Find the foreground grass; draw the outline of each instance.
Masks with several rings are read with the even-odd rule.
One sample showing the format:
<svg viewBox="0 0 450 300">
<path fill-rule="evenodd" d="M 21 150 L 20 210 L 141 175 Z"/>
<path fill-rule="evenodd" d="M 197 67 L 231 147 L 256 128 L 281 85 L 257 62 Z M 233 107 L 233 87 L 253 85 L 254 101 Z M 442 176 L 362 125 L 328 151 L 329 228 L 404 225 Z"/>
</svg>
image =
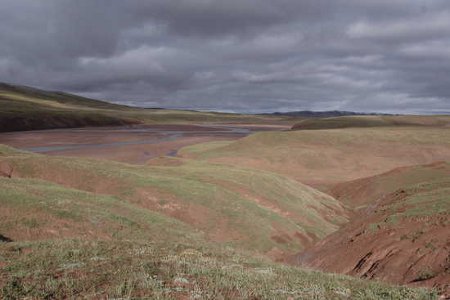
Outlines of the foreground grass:
<svg viewBox="0 0 450 300">
<path fill-rule="evenodd" d="M 95 298 L 108 297 L 115 298 L 190 299 L 435 299 L 437 295 L 427 290 L 402 287 L 394 287 L 376 282 L 364 281 L 345 276 L 324 274 L 271 263 L 263 258 L 251 257 L 228 248 L 209 247 L 180 243 L 173 244 L 141 241 L 100 241 L 59 240 L 30 243 L 11 243 L 0 245 L 0 257 L 4 266 L 0 269 L 1 279 L 0 296 L 4 299 L 14 299 L 28 297 L 47 299 L 76 298 L 80 297 Z"/>
</svg>

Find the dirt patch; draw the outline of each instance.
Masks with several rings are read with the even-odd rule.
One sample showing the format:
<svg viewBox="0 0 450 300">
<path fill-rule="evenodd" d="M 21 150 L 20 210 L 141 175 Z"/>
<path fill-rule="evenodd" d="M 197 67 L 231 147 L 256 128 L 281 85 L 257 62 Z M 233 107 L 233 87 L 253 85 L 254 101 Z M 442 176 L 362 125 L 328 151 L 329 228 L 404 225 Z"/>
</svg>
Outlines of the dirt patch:
<svg viewBox="0 0 450 300">
<path fill-rule="evenodd" d="M 6 161 L 0 161 L 0 177 L 3 177 L 12 178 L 14 170 L 14 169 L 13 165 Z"/>
<path fill-rule="evenodd" d="M 449 293 L 450 274 L 448 272 L 450 266 L 448 230 L 443 225 L 427 225 L 424 229 L 424 224 L 420 222 L 408 221 L 397 224 L 397 229 L 389 229 L 381 227 L 375 229 L 376 233 L 371 232 L 366 229 L 369 223 L 363 222 L 355 222 L 330 236 L 296 257 L 296 263 L 302 265 L 332 272 L 342 273 L 369 279 L 376 279 L 399 284 L 409 284 L 421 286 L 437 287 L 444 292 Z"/>
<path fill-rule="evenodd" d="M 286 254 L 284 251 L 276 247 L 273 247 L 271 250 L 264 254 L 270 258 L 274 261 L 279 262 L 285 262 Z"/>
<path fill-rule="evenodd" d="M 448 213 L 445 209 L 446 190 L 450 184 L 444 180 L 450 178 L 450 165 L 445 163 L 434 163 L 430 165 L 398 169 L 357 183 L 357 189 L 348 191 L 354 203 L 365 203 L 363 199 L 358 199 L 358 196 L 372 196 L 374 191 L 378 198 L 367 206 L 357 211 L 348 224 L 344 226 L 339 230 L 302 252 L 293 259 L 293 263 L 331 272 L 342 273 L 369 279 L 375 279 L 398 284 L 404 284 L 437 288 L 442 294 L 450 296 L 450 243 Z M 406 174 L 416 174 L 417 169 L 421 172 L 424 180 L 429 180 L 434 176 L 435 180 L 428 183 L 414 184 L 409 188 L 401 188 L 389 194 L 391 187 L 384 184 L 383 176 L 395 183 L 395 178 L 398 177 L 397 185 L 404 181 L 400 178 Z M 373 183 L 381 180 L 386 189 L 384 194 L 373 188 Z M 434 195 L 441 195 L 440 202 L 432 202 Z M 339 191 L 346 191 L 344 186 L 340 184 Z M 421 182 L 420 178 L 413 178 L 412 182 Z M 424 194 L 420 197 L 421 193 L 429 190 L 432 194 Z M 356 182 L 350 182 L 349 187 L 355 187 Z M 439 172 L 443 170 L 448 175 L 444 176 Z M 426 170 L 432 170 L 434 175 L 430 175 Z"/>
<path fill-rule="evenodd" d="M 209 234 L 209 238 L 213 241 L 222 243 L 242 240 L 247 239 L 251 239 L 251 237 L 247 236 L 245 236 L 237 231 L 230 228 L 232 227 L 229 223 L 229 221 L 223 218 L 217 218 L 216 221 L 215 226 L 214 224 L 215 229 L 213 233 Z"/>
</svg>

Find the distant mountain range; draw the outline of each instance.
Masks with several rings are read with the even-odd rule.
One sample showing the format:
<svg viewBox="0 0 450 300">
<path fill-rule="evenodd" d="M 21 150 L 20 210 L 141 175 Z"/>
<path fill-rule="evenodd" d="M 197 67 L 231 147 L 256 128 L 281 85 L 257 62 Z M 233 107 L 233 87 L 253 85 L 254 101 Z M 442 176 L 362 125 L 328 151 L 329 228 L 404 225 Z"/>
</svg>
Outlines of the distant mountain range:
<svg viewBox="0 0 450 300">
<path fill-rule="evenodd" d="M 363 115 L 389 115 L 391 114 L 379 113 L 367 113 L 348 111 L 341 111 L 337 110 L 329 111 L 316 111 L 305 110 L 301 111 L 279 112 L 270 113 L 266 113 L 263 115 L 275 115 L 282 116 L 303 117 L 337 117 L 342 116 Z"/>
</svg>

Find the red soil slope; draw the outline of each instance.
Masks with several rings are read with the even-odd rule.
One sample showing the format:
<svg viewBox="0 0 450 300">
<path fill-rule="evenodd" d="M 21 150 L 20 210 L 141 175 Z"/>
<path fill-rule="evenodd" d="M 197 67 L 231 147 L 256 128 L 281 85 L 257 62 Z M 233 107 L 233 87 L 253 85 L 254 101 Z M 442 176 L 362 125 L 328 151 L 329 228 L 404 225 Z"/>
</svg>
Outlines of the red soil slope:
<svg viewBox="0 0 450 300">
<path fill-rule="evenodd" d="M 368 203 L 364 199 L 375 200 L 365 207 L 359 210 L 349 223 L 339 230 L 295 257 L 295 263 L 331 272 L 342 273 L 369 279 L 377 279 L 395 283 L 434 287 L 446 296 L 450 296 L 450 163 L 441 162 L 425 166 L 402 168 L 378 176 L 349 183 L 347 187 L 342 183 L 335 191 L 341 196 L 356 204 Z M 391 181 L 384 194 L 380 188 L 380 184 L 387 180 Z M 423 174 L 425 181 L 420 183 L 419 172 Z M 394 185 L 398 185 L 396 191 L 391 191 Z"/>
</svg>

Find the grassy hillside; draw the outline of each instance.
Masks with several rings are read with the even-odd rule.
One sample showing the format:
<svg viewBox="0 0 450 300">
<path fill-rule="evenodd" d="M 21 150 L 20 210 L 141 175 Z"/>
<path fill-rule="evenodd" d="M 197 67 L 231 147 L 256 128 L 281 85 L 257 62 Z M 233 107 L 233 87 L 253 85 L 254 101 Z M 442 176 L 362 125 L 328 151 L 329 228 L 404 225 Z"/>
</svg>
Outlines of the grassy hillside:
<svg viewBox="0 0 450 300">
<path fill-rule="evenodd" d="M 41 299 L 79 298 L 166 299 L 356 299 L 398 299 L 419 300 L 437 299 L 437 293 L 421 289 L 389 286 L 378 282 L 365 281 L 341 275 L 326 274 L 275 264 L 261 257 L 255 257 L 226 248 L 209 247 L 198 243 L 178 243 L 174 244 L 141 240 L 90 241 L 61 239 L 36 242 L 26 242 L 0 243 L 0 250 L 3 266 L 0 270 L 3 279 L 0 283 L 0 296 L 4 299 L 14 299 L 30 297 Z"/>
<path fill-rule="evenodd" d="M 2 234 L 15 241 L 0 244 L 0 273 L 2 277 L 0 294 L 4 299 L 31 296 L 41 298 L 86 297 L 141 297 L 148 296 L 159 298 L 199 297 L 205 299 L 214 299 L 218 297 L 247 299 L 253 297 L 268 299 L 294 297 L 302 299 L 313 297 L 323 298 L 352 296 L 356 299 L 378 298 L 387 296 L 416 299 L 426 299 L 427 291 L 402 288 L 393 288 L 377 283 L 364 282 L 347 277 L 321 274 L 273 264 L 261 257 L 253 258 L 247 254 L 209 244 L 192 228 L 180 222 L 109 196 L 100 196 L 39 180 L 2 178 L 0 182 L 0 199 L 2 206 L 0 227 Z"/>
<path fill-rule="evenodd" d="M 297 257 L 298 263 L 329 271 L 405 284 L 435 286 L 444 295 L 450 296 L 450 278 L 449 267 L 450 241 L 448 231 L 450 213 L 450 163 L 441 163 L 426 166 L 405 168 L 380 175 L 365 181 L 373 184 L 358 187 L 368 190 L 364 193 L 359 196 L 371 195 L 374 200 L 369 202 L 368 206 L 358 211 L 357 215 L 345 226 Z M 377 186 L 377 183 L 392 181 L 388 185 Z M 347 192 L 356 184 L 350 183 Z M 357 196 L 350 192 L 352 198 Z M 365 202 L 362 198 L 359 203 Z"/>
<path fill-rule="evenodd" d="M 426 290 L 394 287 L 376 282 L 368 282 L 344 276 L 324 274 L 276 264 L 259 254 L 274 246 L 295 249 L 300 247 L 301 242 L 287 242 L 288 234 L 272 241 L 270 234 L 278 230 L 303 232 L 309 230 L 305 222 L 314 227 L 335 228 L 331 220 L 340 205 L 332 198 L 275 174 L 237 168 L 225 168 L 188 161 L 158 161 L 147 167 L 79 159 L 53 158 L 22 152 L 2 146 L 0 150 L 0 206 L 0 298 L 13 299 L 28 297 L 55 299 L 77 297 L 118 297 L 125 298 L 148 297 L 163 299 L 199 298 L 204 299 L 312 299 L 384 299 L 433 299 L 437 294 Z M 228 219 L 230 228 L 221 228 L 225 232 L 239 232 L 238 240 L 217 240 L 212 232 Z M 264 200 L 256 201 L 259 193 L 266 194 Z M 233 194 L 237 190 L 246 190 L 246 194 Z M 201 219 L 197 212 L 203 213 L 205 220 Z M 189 220 L 191 212 L 196 218 Z"/>
<path fill-rule="evenodd" d="M 143 123 L 178 123 L 207 122 L 278 122 L 283 121 L 287 117 L 241 115 L 221 113 L 198 112 L 190 111 L 134 108 L 86 98 L 61 92 L 51 92 L 23 86 L 18 86 L 0 83 L 0 131 L 12 131 L 93 126 L 112 126 Z"/>
<path fill-rule="evenodd" d="M 56 107 L 71 107 L 69 106 L 78 107 L 92 108 L 109 109 L 121 109 L 123 110 L 129 108 L 129 107 L 83 97 L 62 92 L 47 91 L 25 86 L 12 85 L 4 83 L 0 83 L 0 89 L 2 98 L 8 98 L 12 100 L 27 102 L 31 102 L 37 105 L 44 105 Z"/>
<path fill-rule="evenodd" d="M 406 116 L 348 116 L 324 118 L 311 118 L 300 121 L 291 128 L 294 130 L 313 130 L 326 129 L 349 128 L 385 127 L 400 127 L 415 126 L 438 127 L 450 127 L 450 116 Z"/>
<path fill-rule="evenodd" d="M 0 226 L 2 234 L 15 241 L 27 241 L 47 239 L 68 238 L 96 239 L 101 237 L 105 239 L 118 238 L 131 238 L 177 240 L 194 239 L 193 228 L 182 223 L 149 210 L 143 210 L 117 198 L 109 196 L 97 195 L 79 190 L 66 188 L 46 181 L 32 179 L 0 178 L 1 196 L 0 201 L 2 208 L 0 212 Z"/>
<path fill-rule="evenodd" d="M 357 208 L 373 204 L 379 199 L 386 195 L 396 191 L 399 187 L 417 184 L 438 178 L 445 178 L 450 176 L 450 171 L 449 164 L 444 162 L 435 162 L 431 164 L 397 168 L 391 171 L 375 176 L 342 183 L 337 185 L 331 189 L 330 194 L 340 201 L 349 206 Z"/>
<path fill-rule="evenodd" d="M 178 153 L 182 156 L 223 164 L 244 166 L 278 173 L 325 190 L 337 183 L 375 175 L 388 171 L 396 167 L 429 163 L 439 160 L 450 160 L 450 129 L 446 128 L 410 127 L 377 127 L 375 128 L 352 128 L 327 130 L 276 132 L 260 132 L 234 142 L 218 142 L 194 145 L 183 148 Z"/>
<path fill-rule="evenodd" d="M 117 110 L 128 109 L 123 106 L 115 105 L 104 102 L 61 93 L 44 91 L 25 87 L 9 85 L 0 83 L 0 131 L 11 131 L 41 129 L 93 126 L 108 126 L 132 124 L 137 122 L 129 118 L 125 118 L 106 113 L 107 110 Z"/>
<path fill-rule="evenodd" d="M 221 166 L 197 161 L 170 159 L 171 163 L 148 166 L 137 166 L 111 162 L 59 157 L 51 157 L 16 151 L 4 146 L 0 152 L 3 168 L 12 177 L 40 179 L 84 191 L 116 196 L 127 202 L 177 219 L 205 233 L 210 240 L 229 244 L 240 248 L 263 253 L 276 258 L 288 253 L 292 253 L 312 242 L 336 230 L 340 224 L 346 222 L 346 212 L 339 202 L 327 195 L 280 175 L 243 168 Z"/>
</svg>

